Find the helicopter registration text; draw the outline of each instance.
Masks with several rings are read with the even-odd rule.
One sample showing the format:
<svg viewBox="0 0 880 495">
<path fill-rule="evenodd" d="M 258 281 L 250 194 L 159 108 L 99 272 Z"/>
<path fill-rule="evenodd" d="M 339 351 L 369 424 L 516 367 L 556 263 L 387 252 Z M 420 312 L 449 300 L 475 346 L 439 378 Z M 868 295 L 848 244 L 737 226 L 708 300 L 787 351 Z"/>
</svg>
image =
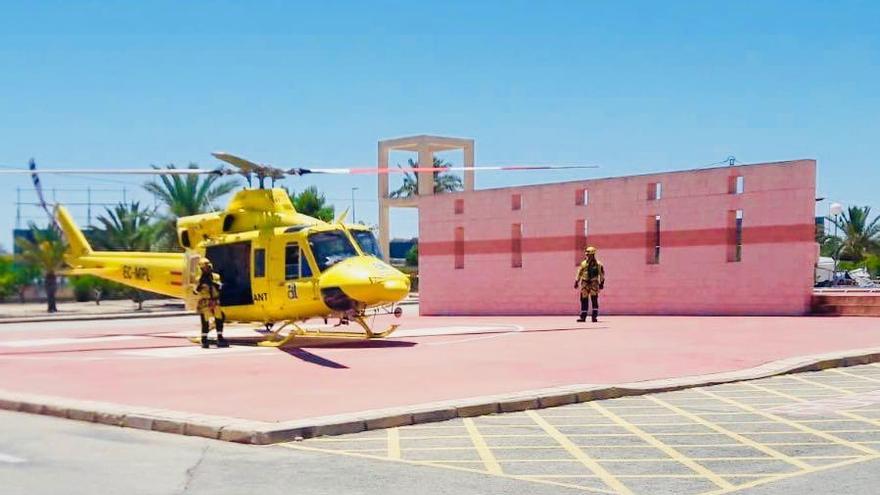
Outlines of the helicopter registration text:
<svg viewBox="0 0 880 495">
<path fill-rule="evenodd" d="M 122 272 L 123 278 L 127 279 L 131 279 L 144 280 L 149 282 L 151 280 L 148 268 L 144 267 L 133 266 L 127 265 L 122 265 Z"/>
</svg>

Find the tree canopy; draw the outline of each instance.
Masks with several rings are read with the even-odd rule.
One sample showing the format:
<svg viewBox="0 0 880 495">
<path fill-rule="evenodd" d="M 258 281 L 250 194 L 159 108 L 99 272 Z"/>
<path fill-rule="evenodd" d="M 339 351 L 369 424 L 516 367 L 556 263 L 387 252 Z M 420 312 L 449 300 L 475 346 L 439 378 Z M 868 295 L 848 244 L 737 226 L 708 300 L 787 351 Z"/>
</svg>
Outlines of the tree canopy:
<svg viewBox="0 0 880 495">
<path fill-rule="evenodd" d="M 418 174 L 413 170 L 420 165 L 415 161 L 408 158 L 408 166 L 410 171 L 405 170 L 400 164 L 396 165 L 404 171 L 403 183 L 401 187 L 390 193 L 390 198 L 408 198 L 418 195 Z M 437 193 L 458 191 L 463 189 L 462 181 L 460 177 L 449 172 L 443 171 L 433 171 L 434 179 L 434 192 Z M 436 157 L 433 157 L 433 168 L 450 168 L 452 164 Z"/>
</svg>

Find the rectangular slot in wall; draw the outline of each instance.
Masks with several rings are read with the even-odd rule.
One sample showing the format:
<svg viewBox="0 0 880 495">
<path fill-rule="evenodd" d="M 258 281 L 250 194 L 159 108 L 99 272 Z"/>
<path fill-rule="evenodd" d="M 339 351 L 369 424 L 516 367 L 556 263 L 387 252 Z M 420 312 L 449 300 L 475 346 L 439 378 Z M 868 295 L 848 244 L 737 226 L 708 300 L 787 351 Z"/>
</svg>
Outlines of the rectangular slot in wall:
<svg viewBox="0 0 880 495">
<path fill-rule="evenodd" d="M 515 268 L 522 268 L 522 247 L 523 235 L 522 224 L 511 224 L 511 266 Z"/>
<path fill-rule="evenodd" d="M 647 196 L 648 200 L 660 200 L 662 197 L 662 183 L 658 182 L 648 183 Z"/>
<path fill-rule="evenodd" d="M 740 175 L 738 176 L 731 176 L 729 179 L 729 194 L 744 194 L 744 177 Z"/>
<path fill-rule="evenodd" d="M 454 202 L 454 213 L 457 214 L 463 214 L 464 212 L 464 200 L 462 199 L 456 199 Z"/>
<path fill-rule="evenodd" d="M 587 227 L 587 221 L 583 219 L 579 219 L 575 221 L 574 232 L 575 245 L 574 248 L 574 261 L 575 265 L 579 265 L 583 259 L 583 252 L 587 245 L 586 233 Z"/>
<path fill-rule="evenodd" d="M 743 210 L 733 210 L 728 213 L 729 232 L 728 243 L 728 262 L 742 262 L 743 232 Z"/>
<path fill-rule="evenodd" d="M 522 208 L 522 195 L 520 194 L 513 194 L 511 197 L 511 209 L 515 211 L 523 209 Z"/>
<path fill-rule="evenodd" d="M 589 194 L 587 189 L 579 189 L 575 191 L 575 204 L 579 206 L 586 206 L 589 202 Z"/>
<path fill-rule="evenodd" d="M 464 246 L 464 227 L 456 227 L 454 237 L 454 269 L 464 269 L 464 255 L 465 251 Z"/>
<path fill-rule="evenodd" d="M 659 264 L 660 258 L 661 239 L 660 235 L 661 221 L 661 215 L 652 215 L 647 218 L 647 233 L 646 237 L 647 245 L 647 260 L 648 264 Z"/>
</svg>

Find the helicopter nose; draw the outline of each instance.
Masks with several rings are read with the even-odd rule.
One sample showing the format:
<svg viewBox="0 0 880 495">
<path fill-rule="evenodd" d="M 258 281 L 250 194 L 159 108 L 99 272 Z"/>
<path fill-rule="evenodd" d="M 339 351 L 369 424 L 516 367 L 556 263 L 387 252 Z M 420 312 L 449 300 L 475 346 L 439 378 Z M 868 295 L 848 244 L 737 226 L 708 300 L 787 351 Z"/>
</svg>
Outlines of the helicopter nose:
<svg viewBox="0 0 880 495">
<path fill-rule="evenodd" d="M 409 292 L 410 286 L 409 278 L 404 274 L 381 261 L 371 257 L 360 257 L 346 260 L 324 273 L 321 278 L 320 283 L 322 296 L 327 306 L 333 309 L 342 311 L 352 309 L 356 306 L 367 307 L 392 304 L 405 298 Z"/>
</svg>

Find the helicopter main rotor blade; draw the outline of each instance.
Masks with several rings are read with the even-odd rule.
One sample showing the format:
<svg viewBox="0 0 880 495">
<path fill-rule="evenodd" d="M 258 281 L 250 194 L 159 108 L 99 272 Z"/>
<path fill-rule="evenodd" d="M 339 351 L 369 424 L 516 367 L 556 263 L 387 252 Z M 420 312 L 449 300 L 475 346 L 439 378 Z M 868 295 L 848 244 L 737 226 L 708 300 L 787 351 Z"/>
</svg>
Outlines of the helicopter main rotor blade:
<svg viewBox="0 0 880 495">
<path fill-rule="evenodd" d="M 83 175 L 189 175 L 231 175 L 230 171 L 221 168 L 215 169 L 205 169 L 189 168 L 187 169 L 84 169 L 42 169 L 37 172 L 41 174 Z M 31 170 L 21 169 L 0 169 L 0 174 L 31 174 Z"/>
<path fill-rule="evenodd" d="M 243 173 L 251 172 L 257 169 L 263 168 L 263 166 L 233 154 L 220 151 L 222 152 L 212 152 L 211 155 L 220 160 L 230 164 L 242 170 Z"/>
<path fill-rule="evenodd" d="M 466 167 L 462 166 L 440 167 L 423 167 L 381 168 L 372 167 L 364 168 L 293 168 L 286 171 L 287 175 L 326 174 L 341 175 L 364 174 L 388 174 L 418 172 L 470 171 L 510 171 L 543 170 L 582 169 L 594 169 L 599 167 L 594 165 L 510 165 L 506 166 L 480 166 Z"/>
<path fill-rule="evenodd" d="M 461 166 L 439 167 L 394 167 L 384 168 L 370 167 L 348 168 L 302 168 L 298 167 L 285 170 L 266 165 L 260 165 L 229 153 L 217 152 L 211 155 L 234 166 L 239 170 L 234 170 L 221 167 L 213 169 L 189 168 L 182 169 L 166 168 L 142 169 L 43 169 L 38 173 L 47 174 L 71 175 L 217 175 L 252 174 L 278 180 L 286 175 L 299 176 L 310 174 L 339 175 L 369 175 L 396 174 L 418 172 L 502 171 L 555 170 L 578 169 L 596 169 L 597 165 L 529 165 L 477 166 L 467 167 Z M 0 169 L 0 175 L 31 174 L 29 169 Z"/>
</svg>

